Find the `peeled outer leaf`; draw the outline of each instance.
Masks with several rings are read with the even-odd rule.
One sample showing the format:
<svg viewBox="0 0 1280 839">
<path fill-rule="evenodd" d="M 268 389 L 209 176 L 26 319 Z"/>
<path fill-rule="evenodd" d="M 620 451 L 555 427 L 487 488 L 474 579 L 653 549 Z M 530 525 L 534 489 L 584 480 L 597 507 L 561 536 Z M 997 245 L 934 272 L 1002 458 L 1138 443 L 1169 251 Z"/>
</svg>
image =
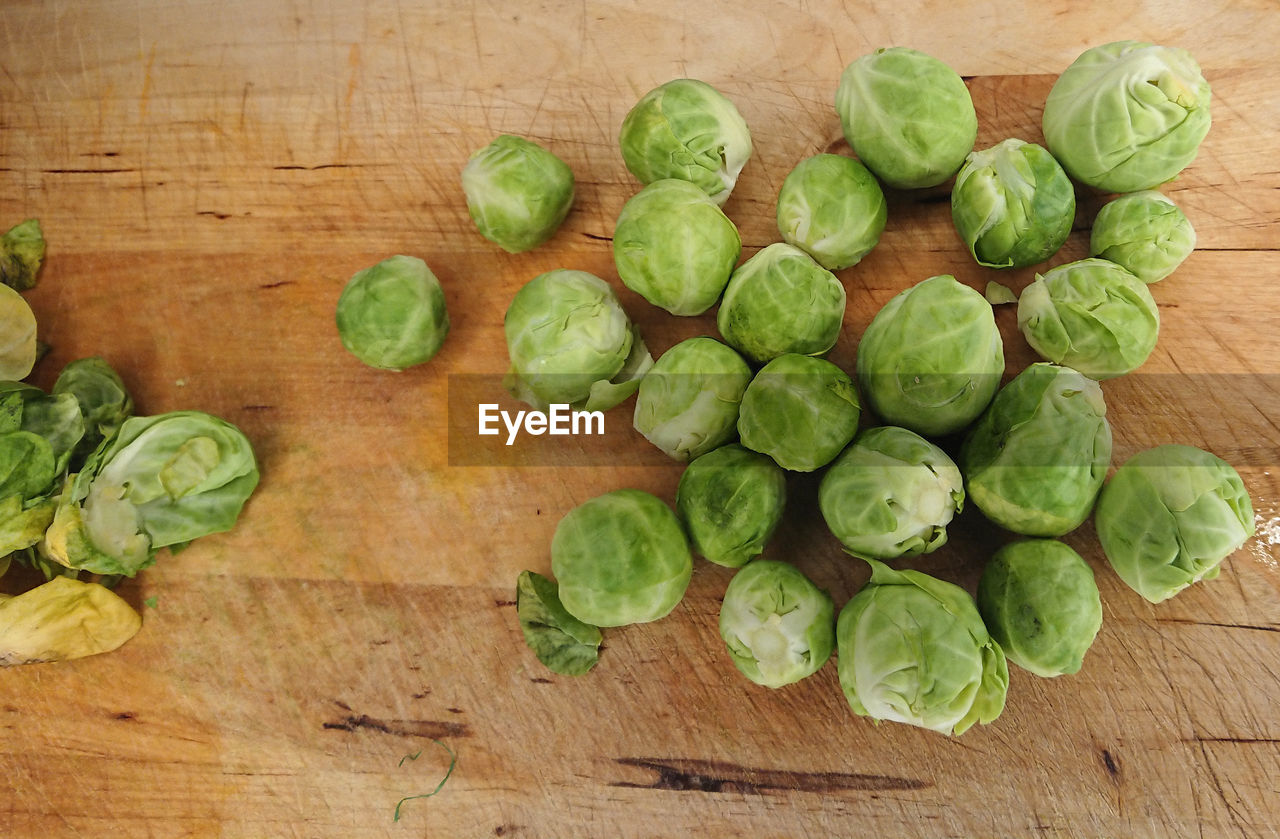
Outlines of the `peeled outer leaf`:
<svg viewBox="0 0 1280 839">
<path fill-rule="evenodd" d="M 39 221 L 35 219 L 29 219 L 7 231 L 0 239 L 0 283 L 18 291 L 30 289 L 36 285 L 46 248 Z"/>
<path fill-rule="evenodd" d="M 84 420 L 85 432 L 77 451 L 87 454 L 104 438 L 111 435 L 133 412 L 133 401 L 118 373 L 103 358 L 94 356 L 69 362 L 60 373 L 51 391 L 54 396 L 69 393 L 75 397 Z"/>
<path fill-rule="evenodd" d="M 969 499 L 993 522 L 1009 531 L 1030 536 L 1060 536 L 1075 529 L 1087 518 L 1105 478 L 1112 450 L 1112 437 L 1100 384 L 1077 371 L 1044 362 L 1029 366 L 998 392 L 990 407 L 967 434 L 961 449 L 960 460 Z"/>
<path fill-rule="evenodd" d="M 156 554 L 141 526 L 136 509 L 126 503 L 119 503 L 113 508 L 124 524 L 114 524 L 99 537 L 102 547 L 89 535 L 82 513 L 83 509 L 74 497 L 75 476 L 70 476 L 57 502 L 52 521 L 38 546 L 40 556 L 45 560 L 70 569 L 99 574 L 132 576 L 155 562 Z"/>
<path fill-rule="evenodd" d="M 598 662 L 598 649 L 602 639 L 599 629 L 572 616 L 563 606 L 559 598 L 557 584 L 546 577 L 531 571 L 524 571 L 519 576 L 517 586 L 517 615 L 526 643 L 541 662 L 554 672 L 564 675 L 577 676 L 587 673 Z"/>
<path fill-rule="evenodd" d="M 24 507 L 28 500 L 49 494 L 56 475 L 54 454 L 49 444 L 43 437 L 28 431 L 21 430 L 0 434 L 0 498 L 16 495 Z"/>
<path fill-rule="evenodd" d="M 25 505 L 18 494 L 0 498 L 0 556 L 34 546 L 42 539 L 54 516 L 55 504 L 54 499 L 48 498 L 41 499 L 32 504 Z"/>
<path fill-rule="evenodd" d="M 0 602 L 0 666 L 74 659 L 114 650 L 134 636 L 141 627 L 141 617 L 121 598 L 102 585 L 59 576 L 29 591 Z"/>
<path fill-rule="evenodd" d="M 985 289 L 984 296 L 993 306 L 1011 303 L 1016 303 L 1018 299 L 1017 295 L 1008 287 L 996 281 L 992 280 L 987 283 Z"/>
<path fill-rule="evenodd" d="M 1166 600 L 1196 582 L 1218 576 L 1221 562 L 1254 534 L 1255 526 L 1251 500 L 1236 470 L 1216 455 L 1187 445 L 1164 445 L 1139 452 L 1119 467 L 1100 494 L 1094 518 L 1099 540 L 1110 565 L 1127 585 L 1153 604 Z"/>
<path fill-rule="evenodd" d="M 29 375 L 37 359 L 36 320 L 34 314 L 26 300 L 16 291 L 6 285 L 0 285 L 0 380 L 20 380 Z"/>
<path fill-rule="evenodd" d="M 1000 646 L 990 637 L 972 598 L 962 588 L 916 571 L 898 571 L 870 559 L 872 578 L 842 609 L 837 624 L 838 664 L 839 680 L 852 710 L 859 715 L 910 724 L 948 734 L 960 734 L 976 723 L 990 723 L 1002 712 L 1008 688 L 1008 665 Z"/>
</svg>

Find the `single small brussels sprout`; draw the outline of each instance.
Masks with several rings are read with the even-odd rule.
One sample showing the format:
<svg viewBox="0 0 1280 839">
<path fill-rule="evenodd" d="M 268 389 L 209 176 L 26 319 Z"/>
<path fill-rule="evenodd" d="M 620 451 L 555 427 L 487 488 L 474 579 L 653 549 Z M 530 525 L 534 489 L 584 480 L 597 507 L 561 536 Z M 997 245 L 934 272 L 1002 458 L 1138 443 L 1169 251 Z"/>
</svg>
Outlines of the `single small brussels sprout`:
<svg viewBox="0 0 1280 839">
<path fill-rule="evenodd" d="M 1193 57 L 1185 50 L 1126 39 L 1090 48 L 1080 55 L 1055 82 L 1046 99 L 1041 126 L 1049 149 L 1073 178 L 1105 192 L 1127 193 L 1148 189 L 1172 179 L 1193 160 L 1210 126 L 1210 87 Z"/>
<path fill-rule="evenodd" d="M 559 598 L 557 583 L 543 576 L 526 570 L 518 576 L 516 602 L 518 621 L 527 644 L 541 662 L 554 672 L 564 675 L 578 676 L 587 673 L 598 662 L 598 650 L 602 637 L 599 629 L 575 618 L 566 611 Z"/>
<path fill-rule="evenodd" d="M 571 615 L 586 623 L 602 628 L 656 620 L 670 613 L 681 600 L 692 575 L 692 559 L 686 537 L 675 514 L 658 498 L 641 490 L 625 489 L 602 494 L 570 510 L 557 525 L 551 544 L 552 572 L 558 582 L 560 602 Z"/>
<path fill-rule="evenodd" d="M 961 449 L 960 461 L 969 498 L 992 522 L 1010 531 L 1029 536 L 1059 536 L 1074 530 L 1088 517 L 1107 474 L 1112 448 L 1112 437 L 1101 386 L 1078 371 L 1043 362 L 1030 365 L 997 393 L 989 408 L 968 432 Z"/>
<path fill-rule="evenodd" d="M 1222 561 L 1254 534 L 1255 524 L 1251 500 L 1236 470 L 1214 454 L 1188 445 L 1164 445 L 1139 452 L 1118 468 L 1099 496 L 1094 522 L 1103 551 L 1114 570 L 1127 585 L 1153 604 L 1166 600 L 1197 581 L 1217 578 Z"/>
<path fill-rule="evenodd" d="M 84 434 L 76 450 L 76 454 L 87 455 L 105 438 L 114 434 L 124 420 L 133 414 L 133 401 L 118 373 L 103 358 L 94 356 L 69 362 L 60 373 L 51 391 L 54 396 L 68 392 L 76 398 L 84 423 Z"/>
<path fill-rule="evenodd" d="M 846 307 L 846 294 L 842 282 L 800 249 L 787 243 L 774 243 L 765 247 L 740 265 L 732 274 L 717 313 L 717 327 L 727 342 L 755 362 L 762 364 L 785 353 L 816 356 L 830 351 L 838 338 Z"/>
<path fill-rule="evenodd" d="M 1194 250 L 1196 239 L 1195 231 L 1185 214 L 1168 198 L 1156 190 L 1147 190 L 1121 196 L 1105 204 L 1095 217 L 1090 240 L 1090 255 L 1107 259 L 1120 265 L 1149 285 L 1170 275 Z"/>
<path fill-rule="evenodd" d="M 939 185 L 956 173 L 977 139 L 977 117 L 970 95 L 962 78 L 944 62 L 918 51 L 903 47 L 881 48 L 850 63 L 842 73 L 835 98 L 835 108 L 841 120 L 844 135 L 858 158 L 883 182 L 895 188 L 921 188 Z"/>
<path fill-rule="evenodd" d="M 686 467 L 680 478 L 676 495 L 676 508 L 694 550 L 709 561 L 727 567 L 741 567 L 762 553 L 781 520 L 785 506 L 786 482 L 784 470 L 769 457 L 735 444 L 728 444 L 699 456 Z"/>
<path fill-rule="evenodd" d="M 871 580 L 842 608 L 836 625 L 839 682 L 850 706 L 857 715 L 914 725 L 949 735 L 963 733 L 975 723 L 989 724 L 1003 711 L 1008 687 L 1008 667 L 1002 648 L 989 634 L 971 596 L 958 586 L 912 570 L 898 571 L 870 558 Z"/>
<path fill-rule="evenodd" d="M 947 275 L 939 275 L 918 283 L 895 296 L 874 316 L 857 347 L 856 372 L 860 389 L 871 410 L 886 423 L 901 426 L 927 436 L 940 436 L 961 430 L 980 415 L 997 391 L 1004 369 L 1003 342 L 990 305 L 980 293 Z"/>
<path fill-rule="evenodd" d="M 1074 186 L 1057 161 L 1042 146 L 1011 138 L 987 149 L 970 153 L 958 175 L 951 196 L 952 219 L 959 234 L 978 264 L 994 268 L 1023 267 L 1044 261 L 1059 250 L 1071 231 L 1076 207 Z"/>
<path fill-rule="evenodd" d="M 747 565 L 736 573 L 726 588 L 719 615 L 719 631 L 738 670 L 754 683 L 774 689 L 796 682 L 818 671 L 830 657 L 835 646 L 834 609 L 832 598 L 793 566 L 784 562 L 760 559 Z"/>
<path fill-rule="evenodd" d="M 857 160 L 837 154 L 818 154 L 801 161 L 785 178 L 778 197 L 776 221 L 783 240 L 802 249 L 829 271 L 841 270 L 856 264 L 875 247 L 887 222 L 887 204 L 879 184 L 869 170 Z"/>
<path fill-rule="evenodd" d="M 518 253 L 530 250 L 550 239 L 565 219 L 574 201 L 575 181 L 570 167 L 556 155 L 534 142 L 511 135 L 501 135 L 488 145 L 473 153 L 460 174 L 470 216 L 482 235 L 509 253 Z"/>
<path fill-rule="evenodd" d="M 752 370 L 736 351 L 710 337 L 694 337 L 676 344 L 658 359 L 639 384 L 633 418 L 634 428 L 660 449 L 677 460 L 688 461 L 722 445 L 735 435 L 741 399 L 752 377 Z"/>
<path fill-rule="evenodd" d="M 830 361 L 796 354 L 784 354 L 771 361 L 758 371 L 747 388 L 740 405 L 738 431 L 743 446 L 768 455 L 784 469 L 801 472 L 813 471 L 832 461 L 854 437 L 860 416 L 860 405 L 855 387 L 848 374 Z"/>
<path fill-rule="evenodd" d="M 33 218 L 25 221 L 9 229 L 0 239 L 0 283 L 18 291 L 28 290 L 36 285 L 46 249 L 46 245 L 38 219 Z"/>
<path fill-rule="evenodd" d="M 1010 661 L 1039 676 L 1052 677 L 1078 672 L 1101 626 L 1102 612 L 1100 594 L 1090 567 L 1076 551 L 1062 542 L 1051 539 L 1030 539 L 1007 544 L 994 554 L 985 567 L 977 588 L 977 606 L 988 630 Z"/>
<path fill-rule="evenodd" d="M 695 79 L 676 79 L 656 87 L 643 96 L 624 118 L 619 137 L 621 153 L 628 170 L 645 185 L 668 177 L 697 184 L 719 207 L 724 205 L 752 152 L 751 136 L 746 123 L 733 103 L 711 85 Z"/>
<path fill-rule="evenodd" d="M 505 315 L 504 328 L 511 364 L 505 383 L 512 395 L 542 410 L 553 404 L 567 404 L 576 409 L 592 411 L 610 409 L 634 393 L 653 361 L 639 333 L 627 315 L 610 286 L 600 278 L 584 271 L 558 269 L 539 275 L 524 285 L 515 295 Z"/>
<path fill-rule="evenodd" d="M 38 356 L 36 335 L 37 327 L 35 316 L 28 303 L 18 292 L 6 285 L 0 285 L 0 380 L 17 381 L 25 378 L 31 373 Z"/>
<path fill-rule="evenodd" d="M 64 576 L 56 576 L 47 582 L 16 596 L 0 596 L 0 666 L 75 659 L 115 650 L 135 635 L 141 626 L 141 616 L 120 597 L 99 583 L 82 581 Z"/>
<path fill-rule="evenodd" d="M 157 551 L 165 547 L 179 548 L 204 535 L 230 530 L 259 480 L 258 466 L 248 438 L 232 423 L 199 411 L 177 411 L 153 416 L 127 418 L 110 441 L 94 451 L 65 486 L 52 523 L 40 547 L 43 556 L 66 567 L 101 574 L 131 576 L 154 563 Z"/>
<path fill-rule="evenodd" d="M 1104 259 L 1089 258 L 1057 266 L 1041 275 L 1024 290 L 1019 300 L 1017 313 L 1018 327 L 1032 348 L 1045 360 L 1073 368 L 1096 380 L 1112 378 L 1131 372 L 1145 362 L 1155 346 L 1159 329 L 1159 313 L 1154 299 L 1144 283 L 1119 265 Z"/>
<path fill-rule="evenodd" d="M 422 259 L 398 254 L 358 272 L 348 281 L 339 298 L 336 310 L 336 324 L 343 346 L 365 364 L 376 368 L 397 371 L 428 361 L 439 351 L 448 333 L 450 324 L 443 291 L 438 279 Z"/>
<path fill-rule="evenodd" d="M 885 560 L 935 551 L 948 541 L 946 527 L 963 508 L 965 493 L 960 469 L 942 449 L 909 430 L 891 425 L 864 430 L 837 458 L 824 475 L 819 486 L 819 506 L 827 526 L 848 552 L 857 557 Z"/>
<path fill-rule="evenodd" d="M 737 228 L 706 193 L 688 181 L 668 178 L 654 181 L 628 200 L 617 220 L 613 240 L 614 260 L 621 282 L 651 303 L 675 315 L 689 316 L 702 314 L 719 300 L 741 252 L 741 242 Z"/>
</svg>

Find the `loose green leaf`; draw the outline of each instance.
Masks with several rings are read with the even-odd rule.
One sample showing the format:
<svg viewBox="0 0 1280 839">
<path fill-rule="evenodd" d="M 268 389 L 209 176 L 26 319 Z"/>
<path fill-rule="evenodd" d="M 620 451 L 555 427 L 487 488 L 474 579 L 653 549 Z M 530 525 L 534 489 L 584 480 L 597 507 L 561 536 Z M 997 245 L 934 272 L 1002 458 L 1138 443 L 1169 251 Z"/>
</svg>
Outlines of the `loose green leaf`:
<svg viewBox="0 0 1280 839">
<path fill-rule="evenodd" d="M 0 283 L 18 291 L 30 289 L 36 285 L 40 268 L 45 254 L 46 247 L 39 221 L 35 219 L 29 219 L 8 230 L 0 239 Z"/>
<path fill-rule="evenodd" d="M 597 663 L 601 634 L 598 628 L 573 617 L 560 602 L 557 583 L 535 572 L 525 571 L 519 575 L 517 587 L 517 616 L 527 644 L 542 663 L 556 673 L 573 676 L 585 674 Z"/>
<path fill-rule="evenodd" d="M 101 585 L 58 575 L 48 582 L 17 596 L 0 601 L 0 666 L 79 658 L 116 649 L 136 634 L 141 625 L 141 618 L 125 601 Z"/>
<path fill-rule="evenodd" d="M 452 774 L 456 765 L 457 758 L 456 753 L 440 740 L 433 739 L 432 742 L 437 744 L 449 754 L 450 761 L 445 773 L 441 780 L 431 792 L 404 797 L 397 803 L 394 813 L 393 821 L 399 821 L 403 804 L 411 800 L 431 797 L 439 793 Z M 398 765 L 402 767 L 406 760 L 415 761 L 422 755 L 421 750 L 416 753 L 402 757 Z"/>
</svg>

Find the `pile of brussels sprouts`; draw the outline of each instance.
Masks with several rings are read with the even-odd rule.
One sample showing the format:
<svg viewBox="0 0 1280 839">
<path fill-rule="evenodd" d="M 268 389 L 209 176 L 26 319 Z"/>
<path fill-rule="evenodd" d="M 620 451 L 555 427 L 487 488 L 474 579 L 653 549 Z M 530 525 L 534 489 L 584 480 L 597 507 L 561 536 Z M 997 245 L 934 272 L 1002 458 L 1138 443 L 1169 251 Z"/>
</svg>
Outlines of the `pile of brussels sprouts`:
<svg viewBox="0 0 1280 839">
<path fill-rule="evenodd" d="M 976 150 L 977 118 L 965 82 L 945 63 L 912 49 L 879 49 L 850 63 L 839 80 L 834 107 L 855 157 L 822 153 L 801 161 L 780 186 L 776 214 L 780 239 L 739 264 L 742 240 L 722 209 L 753 149 L 748 127 L 733 103 L 706 82 L 679 78 L 648 92 L 625 117 L 620 130 L 621 159 L 642 185 L 617 218 L 612 250 L 621 284 L 674 316 L 700 315 L 715 306 L 718 336 L 691 337 L 654 359 L 607 281 L 585 272 L 558 268 L 521 287 L 505 315 L 510 393 L 531 405 L 606 410 L 635 394 L 634 428 L 684 467 L 673 508 L 647 492 L 621 488 L 585 502 L 562 517 L 551 544 L 551 576 L 525 571 L 518 581 L 517 614 L 526 642 L 556 673 L 583 674 L 596 663 L 602 628 L 660 619 L 677 607 L 690 580 L 695 555 L 737 570 L 723 595 L 719 628 L 731 660 L 750 681 L 776 689 L 817 672 L 835 651 L 840 685 L 856 714 L 957 734 L 1000 715 L 1008 688 L 1008 661 L 1046 678 L 1077 672 L 1101 625 L 1101 598 L 1090 566 L 1060 538 L 1093 516 L 1103 552 L 1120 579 L 1153 603 L 1211 576 L 1254 531 L 1250 500 L 1235 469 L 1209 452 L 1185 445 L 1163 445 L 1135 455 L 1106 482 L 1113 447 L 1101 382 L 1142 366 L 1156 343 L 1160 319 L 1149 285 L 1170 275 L 1195 245 L 1187 216 L 1156 189 L 1190 163 L 1209 127 L 1210 90 L 1192 56 L 1176 48 L 1126 41 L 1090 48 L 1060 76 L 1044 104 L 1045 147 L 1016 137 Z M 1077 184 L 1116 195 L 1094 219 L 1089 257 L 1043 271 L 1019 298 L 994 281 L 984 295 L 948 275 L 925 278 L 900 292 L 877 313 L 860 340 L 852 372 L 823 359 L 840 334 L 847 298 L 836 272 L 856 264 L 877 245 L 888 215 L 881 183 L 898 190 L 934 187 L 954 178 L 950 204 L 956 232 L 977 263 L 995 270 L 1040 264 L 1060 250 L 1073 225 Z M 461 177 L 471 216 L 484 236 L 513 254 L 536 246 L 554 234 L 573 200 L 573 174 L 552 153 L 525 139 L 502 137 L 470 158 Z M 842 608 L 788 562 L 760 559 L 785 510 L 788 472 L 818 472 L 820 515 L 846 552 L 870 565 L 870 580 Z M 955 584 L 888 563 L 939 549 L 966 499 L 1015 539 L 990 557 L 974 597 Z M 992 305 L 1016 300 L 1019 331 L 1042 358 L 1002 386 L 1006 360 Z M 423 331 L 428 358 L 443 333 L 438 326 Z"/>
<path fill-rule="evenodd" d="M 14 595 L 0 594 L 0 666 L 77 658 L 115 650 L 140 630 L 142 619 L 135 609 L 112 590 L 116 583 L 152 565 L 164 547 L 176 552 L 198 537 L 231 529 L 260 477 L 250 442 L 236 426 L 204 412 L 188 410 L 138 416 L 121 376 L 97 355 L 72 361 L 62 369 L 49 393 L 25 382 L 43 349 L 37 340 L 35 315 L 19 292 L 34 287 L 46 251 L 38 220 L 30 220 L 10 230 L 0 242 L 0 474 L 0 576 L 16 564 L 35 568 L 47 581 Z"/>
</svg>

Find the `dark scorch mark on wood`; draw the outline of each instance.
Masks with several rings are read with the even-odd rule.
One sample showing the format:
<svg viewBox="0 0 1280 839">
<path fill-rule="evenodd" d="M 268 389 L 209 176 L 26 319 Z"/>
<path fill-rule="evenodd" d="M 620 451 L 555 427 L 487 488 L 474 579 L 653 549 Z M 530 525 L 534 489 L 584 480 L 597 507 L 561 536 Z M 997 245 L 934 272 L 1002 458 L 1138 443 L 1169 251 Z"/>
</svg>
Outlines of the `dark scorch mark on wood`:
<svg viewBox="0 0 1280 839">
<path fill-rule="evenodd" d="M 615 758 L 616 763 L 649 771 L 654 774 L 650 782 L 614 781 L 610 786 L 678 791 L 760 793 L 771 791 L 786 791 L 828 793 L 847 791 L 894 791 L 922 789 L 932 786 L 928 781 L 884 775 L 832 772 L 810 772 L 743 767 L 729 762 L 715 760 L 636 758 Z"/>
<path fill-rule="evenodd" d="M 339 730 L 353 733 L 362 730 L 369 730 L 388 734 L 439 739 L 447 737 L 465 737 L 470 736 L 469 726 L 465 723 L 430 720 L 384 720 L 362 715 L 349 715 L 338 720 L 323 722 L 323 728 L 329 730 Z"/>
</svg>

